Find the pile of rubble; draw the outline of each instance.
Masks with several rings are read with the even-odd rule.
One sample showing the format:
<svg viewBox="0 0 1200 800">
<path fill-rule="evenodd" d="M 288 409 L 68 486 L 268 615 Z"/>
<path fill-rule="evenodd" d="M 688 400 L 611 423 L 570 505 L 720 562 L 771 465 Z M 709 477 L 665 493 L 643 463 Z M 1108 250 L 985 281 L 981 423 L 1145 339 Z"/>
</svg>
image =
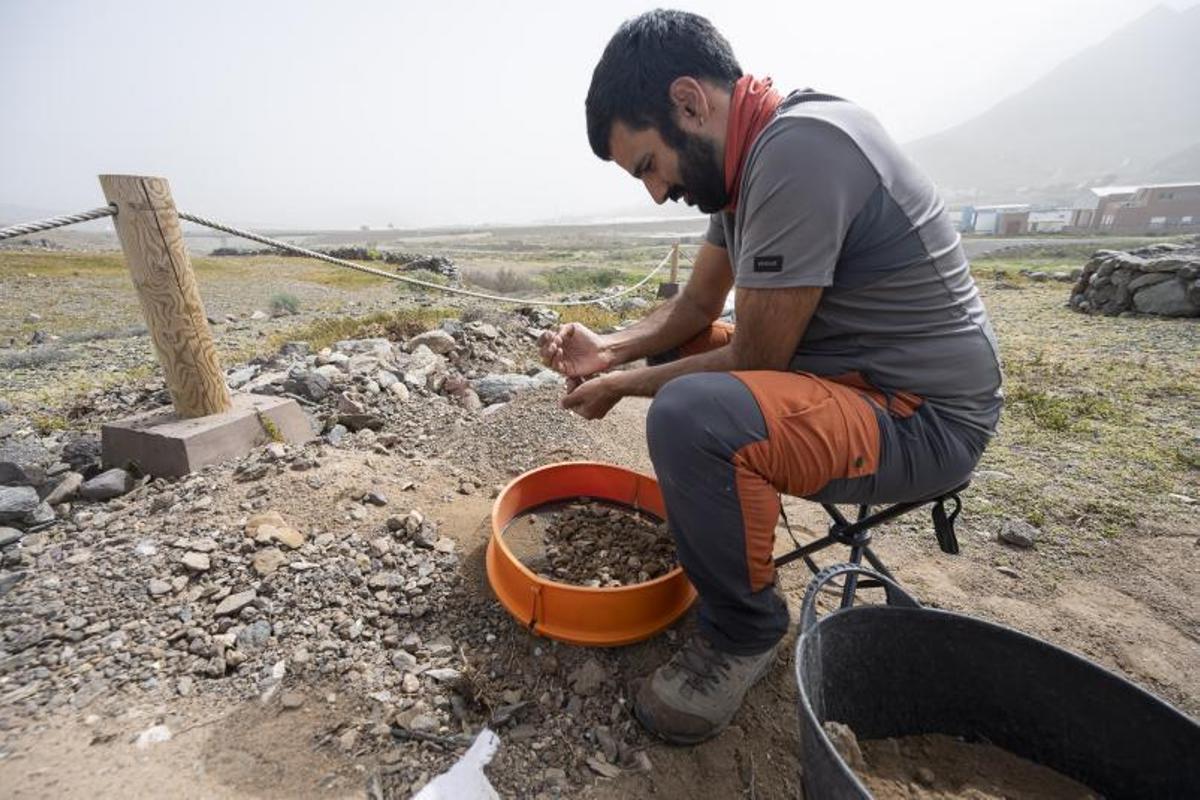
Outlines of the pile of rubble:
<svg viewBox="0 0 1200 800">
<path fill-rule="evenodd" d="M 386 263 L 399 265 L 401 271 L 428 271 L 445 277 L 455 285 L 461 282 L 461 274 L 458 268 L 451 259 L 445 256 L 409 253 L 393 251 L 385 251 L 382 258 Z"/>
<path fill-rule="evenodd" d="M 559 375 L 530 362 L 532 342 L 541 331 L 524 323 L 515 330 L 485 322 L 446 319 L 436 328 L 399 343 L 383 338 L 340 341 L 314 354 L 302 341 L 285 344 L 277 356 L 233 370 L 228 377 L 230 387 L 260 394 L 284 395 L 298 400 L 314 417 L 318 428 L 329 442 L 336 445 L 348 433 L 382 430 L 385 426 L 404 434 L 416 423 L 427 424 L 427 413 L 414 415 L 408 407 L 434 397 L 443 397 L 462 409 L 487 415 L 524 390 L 562 383 Z M 518 361 L 502 352 L 522 348 L 525 371 L 517 371 Z"/>
<path fill-rule="evenodd" d="M 1128 313 L 1137 313 L 1175 317 L 1200 317 L 1200 236 L 1190 244 L 1160 243 L 1128 251 L 1100 250 L 1095 253 L 1084 267 L 1072 291 L 1069 304 L 1075 310 L 1112 316 Z"/>
<path fill-rule="evenodd" d="M 599 776 L 650 768 L 644 736 L 628 711 L 629 664 L 617 654 L 559 647 L 514 625 L 460 558 L 460 546 L 426 503 L 494 491 L 505 473 L 581 437 L 555 417 L 558 377 L 537 366 L 533 340 L 554 315 L 541 309 L 483 321 L 447 320 L 406 340 L 351 339 L 314 353 L 298 342 L 228 373 L 231 386 L 298 398 L 322 436 L 303 446 L 270 443 L 237 463 L 216 465 L 175 481 L 102 466 L 95 434 L 36 431 L 30 420 L 8 406 L 0 410 L 0 673 L 0 748 L 56 709 L 101 713 L 111 699 L 221 698 L 269 703 L 281 711 L 329 705 L 332 688 L 364 700 L 356 717 L 344 707 L 321 745 L 382 765 L 372 778 L 387 796 L 406 796 L 454 760 L 464 744 L 484 724 L 500 732 L 504 745 L 489 772 L 501 792 L 559 796 Z M 69 413 L 84 427 L 167 403 L 161 382 L 145 387 L 97 391 Z"/>
<path fill-rule="evenodd" d="M 439 327 L 397 343 L 384 338 L 345 340 L 312 355 L 304 342 L 287 342 L 276 354 L 230 370 L 226 380 L 232 390 L 292 397 L 302 404 L 326 443 L 337 446 L 349 435 L 366 433 L 357 439 L 382 452 L 401 440 L 409 446 L 400 449 L 406 455 L 429 450 L 421 446 L 456 428 L 474 412 L 487 416 L 524 391 L 561 384 L 561 377 L 532 361 L 532 343 L 541 331 L 526 317 L 515 315 L 508 326 L 479 321 L 443 320 Z M 101 470 L 99 437 L 94 434 L 52 433 L 41 437 L 15 418 L 0 426 L 0 523 L 26 531 L 42 529 L 69 512 L 72 500 L 107 500 L 130 491 L 131 475 L 120 469 Z M 170 401 L 160 383 L 147 387 L 93 391 L 67 417 L 102 420 L 160 407 Z M 261 463 L 239 465 L 238 477 L 263 468 Z M 554 315 L 537 310 L 536 322 L 551 322 Z M 0 413 L 12 412 L 6 402 Z M 518 373 L 518 361 L 528 366 Z"/>
</svg>

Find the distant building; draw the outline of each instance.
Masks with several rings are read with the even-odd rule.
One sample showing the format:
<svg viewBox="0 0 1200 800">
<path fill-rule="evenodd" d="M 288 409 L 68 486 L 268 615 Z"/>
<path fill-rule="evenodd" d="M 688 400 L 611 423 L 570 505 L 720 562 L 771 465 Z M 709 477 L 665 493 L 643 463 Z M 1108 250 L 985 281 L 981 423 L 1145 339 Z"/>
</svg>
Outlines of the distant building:
<svg viewBox="0 0 1200 800">
<path fill-rule="evenodd" d="M 1078 231 L 1097 231 L 1127 234 L 1200 232 L 1200 182 L 1184 182 L 1136 186 L 1114 186 L 1093 188 L 1074 206 L 1069 228 Z"/>
<path fill-rule="evenodd" d="M 1076 230 L 1094 230 L 1104 208 L 1111 202 L 1118 202 L 1131 198 L 1136 191 L 1138 187 L 1114 186 L 1090 188 L 1081 195 L 1072 206 L 1072 215 L 1069 227 Z"/>
<path fill-rule="evenodd" d="M 1068 208 L 1037 210 L 1029 212 L 1027 229 L 1029 233 L 1039 233 L 1060 232 L 1066 229 L 1071 223 L 1073 210 Z"/>
<path fill-rule="evenodd" d="M 1030 214 L 1030 206 L 1026 204 L 999 204 L 1001 205 L 969 206 L 963 209 L 962 221 L 960 231 L 966 233 L 1008 236 L 1021 234 L 1027 232 Z"/>
</svg>

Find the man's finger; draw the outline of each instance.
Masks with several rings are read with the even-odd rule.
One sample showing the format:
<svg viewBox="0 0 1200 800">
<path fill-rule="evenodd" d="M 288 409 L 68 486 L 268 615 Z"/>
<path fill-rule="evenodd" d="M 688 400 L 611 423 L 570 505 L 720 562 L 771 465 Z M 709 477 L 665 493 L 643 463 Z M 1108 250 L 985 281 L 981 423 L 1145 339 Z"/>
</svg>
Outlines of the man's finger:
<svg viewBox="0 0 1200 800">
<path fill-rule="evenodd" d="M 576 382 L 573 387 L 568 384 L 568 392 L 563 399 L 563 407 L 573 409 L 583 404 L 588 402 L 594 393 L 580 390 L 586 382 L 581 379 L 574 379 Z"/>
</svg>

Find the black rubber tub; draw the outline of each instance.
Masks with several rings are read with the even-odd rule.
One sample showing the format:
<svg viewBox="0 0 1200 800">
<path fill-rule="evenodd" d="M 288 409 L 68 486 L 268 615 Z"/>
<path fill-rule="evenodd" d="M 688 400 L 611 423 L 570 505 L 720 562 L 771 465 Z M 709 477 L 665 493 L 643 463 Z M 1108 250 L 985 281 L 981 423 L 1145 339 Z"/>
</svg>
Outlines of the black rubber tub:
<svg viewBox="0 0 1200 800">
<path fill-rule="evenodd" d="M 827 738 L 821 724 L 831 720 L 849 724 L 860 740 L 937 733 L 990 743 L 1077 780 L 1110 800 L 1121 798 L 1200 798 L 1200 724 L 1134 684 L 1081 657 L 1010 628 L 950 612 L 922 607 L 891 580 L 870 570 L 846 564 L 822 570 L 809 587 L 803 604 L 795 662 L 799 689 L 804 788 L 810 800 L 872 797 Z M 858 573 L 885 584 L 888 605 L 856 606 L 816 619 L 815 599 L 822 586 L 837 576 Z"/>
</svg>

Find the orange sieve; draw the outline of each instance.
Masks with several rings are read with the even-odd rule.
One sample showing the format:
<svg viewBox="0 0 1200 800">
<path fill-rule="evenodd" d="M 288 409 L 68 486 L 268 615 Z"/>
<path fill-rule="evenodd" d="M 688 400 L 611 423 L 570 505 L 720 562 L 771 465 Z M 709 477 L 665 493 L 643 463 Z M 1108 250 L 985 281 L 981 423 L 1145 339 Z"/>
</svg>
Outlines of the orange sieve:
<svg viewBox="0 0 1200 800">
<path fill-rule="evenodd" d="M 655 479 L 618 466 L 593 462 L 566 462 L 541 467 L 517 477 L 498 495 L 492 510 L 492 534 L 487 548 L 486 565 L 489 582 L 503 606 L 521 623 L 537 634 L 569 643 L 592 646 L 618 646 L 646 639 L 666 628 L 687 610 L 697 595 L 679 566 L 648 582 L 618 587 L 586 587 L 550 581 L 529 570 L 511 551 L 504 539 L 504 529 L 514 518 L 549 504 L 580 499 L 609 501 L 665 519 L 665 508 Z"/>
</svg>

